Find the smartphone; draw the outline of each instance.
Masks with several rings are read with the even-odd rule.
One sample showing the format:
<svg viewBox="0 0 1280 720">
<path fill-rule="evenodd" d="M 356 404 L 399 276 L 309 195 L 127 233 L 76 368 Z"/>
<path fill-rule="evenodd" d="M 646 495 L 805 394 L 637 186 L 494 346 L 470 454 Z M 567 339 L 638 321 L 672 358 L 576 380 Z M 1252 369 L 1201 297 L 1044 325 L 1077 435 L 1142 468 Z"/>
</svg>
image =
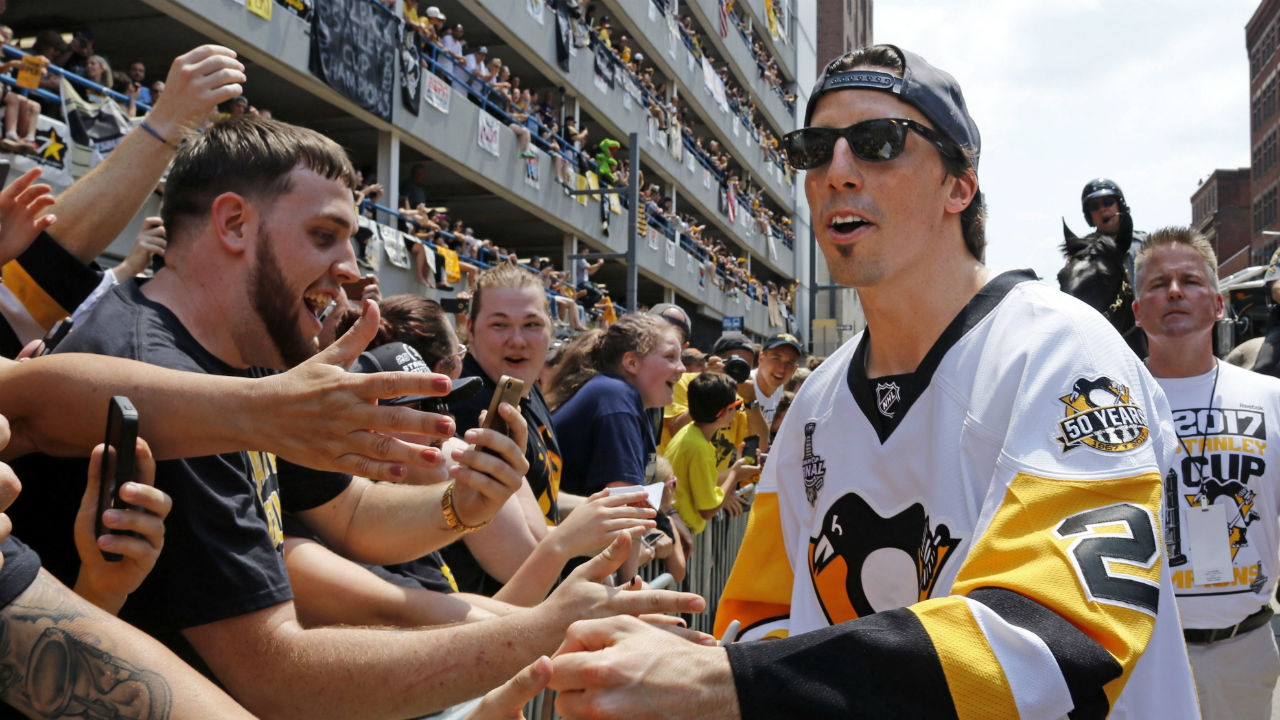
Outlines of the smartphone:
<svg viewBox="0 0 1280 720">
<path fill-rule="evenodd" d="M 119 531 L 106 528 L 102 522 L 102 515 L 107 509 L 127 507 L 118 497 L 121 484 L 132 480 L 134 476 L 138 415 L 129 398 L 122 396 L 113 396 L 109 402 L 104 451 L 101 466 L 97 513 L 95 517 L 95 538 L 105 533 L 124 534 L 135 534 L 128 531 Z M 119 554 L 101 551 L 104 560 L 115 562 L 123 558 Z"/>
<path fill-rule="evenodd" d="M 442 310 L 447 313 L 454 314 L 458 314 L 468 312 L 470 299 L 466 298 L 454 298 L 444 298 L 439 301 Z"/>
<path fill-rule="evenodd" d="M 645 546 L 651 549 L 666 535 L 662 531 L 654 529 L 644 535 L 641 539 Z"/>
<path fill-rule="evenodd" d="M 510 428 L 498 411 L 500 403 L 505 402 L 518 408 L 524 389 L 524 384 L 522 380 L 503 375 L 498 381 L 484 420 L 480 427 L 487 429 L 492 429 L 510 437 Z M 492 452 L 485 448 L 487 452 Z"/>
<path fill-rule="evenodd" d="M 742 458 L 749 458 L 752 464 L 758 463 L 758 457 L 760 437 L 757 434 L 744 438 L 744 445 L 742 453 Z"/>
</svg>

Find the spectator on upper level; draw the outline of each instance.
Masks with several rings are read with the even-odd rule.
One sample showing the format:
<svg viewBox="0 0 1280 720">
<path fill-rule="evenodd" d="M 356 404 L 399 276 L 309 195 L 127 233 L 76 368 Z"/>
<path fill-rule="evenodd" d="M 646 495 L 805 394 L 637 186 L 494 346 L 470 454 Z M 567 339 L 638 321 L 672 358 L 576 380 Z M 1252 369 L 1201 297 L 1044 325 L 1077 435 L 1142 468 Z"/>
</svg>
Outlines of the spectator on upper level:
<svg viewBox="0 0 1280 720">
<path fill-rule="evenodd" d="M 137 101 L 149 105 L 153 102 L 151 91 L 147 88 L 145 80 L 146 72 L 146 65 L 140 60 L 135 60 L 129 66 L 128 71 L 128 75 L 132 82 L 138 86 L 139 90 Z"/>
<path fill-rule="evenodd" d="M 113 77 L 112 70 L 107 60 L 102 55 L 92 55 L 87 60 L 82 73 L 78 73 L 92 82 L 109 89 L 113 87 Z M 85 88 L 83 92 L 84 99 L 94 102 L 104 102 L 108 97 L 105 93 L 94 88 Z"/>
<path fill-rule="evenodd" d="M 427 191 L 425 185 L 427 174 L 427 167 L 420 163 L 412 166 L 409 180 L 403 182 L 399 190 L 400 202 L 400 209 L 415 209 L 420 205 L 424 205 L 427 201 Z"/>
<path fill-rule="evenodd" d="M 165 90 L 165 85 L 164 81 L 155 81 L 150 88 L 150 93 L 153 105 L 158 101 Z"/>
<path fill-rule="evenodd" d="M 67 53 L 58 64 L 66 70 L 74 74 L 85 76 L 89 58 L 95 54 L 94 45 L 94 37 L 92 31 L 86 27 L 75 30 L 67 47 Z"/>
<path fill-rule="evenodd" d="M 34 100 L 29 99 L 14 91 L 6 84 L 0 84 L 0 102 L 4 108 L 4 134 L 0 141 L 0 151 L 11 153 L 32 154 L 36 152 L 35 133 L 40 111 L 40 104 Z M 0 74 L 8 74 L 21 64 L 21 59 L 12 59 L 0 65 Z M 12 30 L 6 26 L 0 26 L 0 35 L 6 45 L 12 40 Z"/>
<path fill-rule="evenodd" d="M 469 79 L 469 87 L 476 97 L 472 100 L 478 102 L 480 97 L 483 97 L 485 84 L 489 81 L 491 74 L 486 65 L 487 47 L 482 45 L 465 57 L 465 69 L 471 73 L 473 77 Z"/>
</svg>

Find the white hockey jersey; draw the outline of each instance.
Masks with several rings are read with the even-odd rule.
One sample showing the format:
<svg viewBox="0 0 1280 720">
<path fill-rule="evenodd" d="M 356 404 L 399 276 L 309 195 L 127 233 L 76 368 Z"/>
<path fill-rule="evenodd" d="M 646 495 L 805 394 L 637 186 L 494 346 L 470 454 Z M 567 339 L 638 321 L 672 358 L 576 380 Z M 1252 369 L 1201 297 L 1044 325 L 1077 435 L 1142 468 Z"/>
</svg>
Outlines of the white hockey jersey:
<svg viewBox="0 0 1280 720">
<path fill-rule="evenodd" d="M 1233 626 L 1268 603 L 1274 591 L 1280 558 L 1280 488 L 1277 484 L 1280 459 L 1280 380 L 1220 362 L 1215 370 L 1193 378 L 1158 378 L 1172 409 L 1174 429 L 1180 442 L 1166 476 L 1166 535 L 1171 576 L 1184 628 L 1212 629 Z M 1215 519 L 1221 524 L 1217 538 L 1208 538 L 1230 562 L 1225 580 L 1208 584 L 1195 576 L 1196 552 L 1187 515 L 1192 506 L 1205 507 L 1217 505 Z"/>
<path fill-rule="evenodd" d="M 994 277 L 952 322 L 914 373 L 873 379 L 865 377 L 866 335 L 858 335 L 807 378 L 779 432 L 761 479 L 758 496 L 775 492 L 782 537 L 793 575 L 786 640 L 731 645 L 730 655 L 745 717 L 789 716 L 804 717 L 878 716 L 988 718 L 1194 718 L 1199 714 L 1164 553 L 1161 519 L 1161 459 L 1173 453 L 1167 404 L 1151 376 L 1099 313 L 1022 271 Z M 757 627 L 776 634 L 781 619 Z"/>
</svg>

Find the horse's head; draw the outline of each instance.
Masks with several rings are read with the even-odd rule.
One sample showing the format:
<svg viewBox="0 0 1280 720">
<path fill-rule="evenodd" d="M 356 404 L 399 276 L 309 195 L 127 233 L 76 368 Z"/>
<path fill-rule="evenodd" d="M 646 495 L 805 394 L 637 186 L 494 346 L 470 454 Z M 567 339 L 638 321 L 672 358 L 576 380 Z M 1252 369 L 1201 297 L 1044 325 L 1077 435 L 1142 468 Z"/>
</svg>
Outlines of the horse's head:
<svg viewBox="0 0 1280 720">
<path fill-rule="evenodd" d="M 1121 296 L 1125 278 L 1125 261 L 1132 236 L 1132 222 L 1128 223 L 1128 232 L 1124 233 L 1124 217 L 1119 238 L 1098 234 L 1081 237 L 1076 236 L 1063 220 L 1064 241 L 1060 248 L 1068 260 L 1058 274 L 1060 289 L 1109 316 L 1121 308 L 1116 307 L 1117 298 Z"/>
</svg>

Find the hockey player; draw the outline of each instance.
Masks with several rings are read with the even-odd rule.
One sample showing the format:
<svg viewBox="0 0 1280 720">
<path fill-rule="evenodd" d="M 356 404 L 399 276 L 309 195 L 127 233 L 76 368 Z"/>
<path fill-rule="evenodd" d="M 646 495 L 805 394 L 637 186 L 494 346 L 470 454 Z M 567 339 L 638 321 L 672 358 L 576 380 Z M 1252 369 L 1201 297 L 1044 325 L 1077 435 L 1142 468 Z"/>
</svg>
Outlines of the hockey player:
<svg viewBox="0 0 1280 720">
<path fill-rule="evenodd" d="M 1172 452 L 1168 410 L 1154 381 L 1099 313 L 1020 272 L 993 275 L 983 264 L 983 209 L 977 176 L 979 136 L 955 80 L 912 53 L 884 44 L 846 54 L 826 66 L 809 98 L 804 126 L 783 141 L 793 168 L 807 171 L 805 186 L 815 233 L 835 282 L 858 288 L 868 326 L 813 372 L 794 399 L 764 470 L 751 524 L 717 620 L 742 619 L 746 637 L 790 636 L 718 647 L 672 640 L 670 634 L 629 618 L 576 623 L 549 667 L 537 662 L 513 684 L 525 689 L 548 678 L 564 717 L 833 718 L 864 717 L 1197 717 L 1197 708 L 1159 531 L 1162 458 Z M 761 566 L 780 558 L 782 569 Z"/>
<path fill-rule="evenodd" d="M 1218 360 L 1211 349 L 1214 323 L 1222 317 L 1224 303 L 1217 286 L 1217 259 L 1210 243 L 1189 228 L 1167 228 L 1153 233 L 1136 260 L 1138 294 L 1133 311 L 1147 335 L 1150 352 L 1146 363 L 1168 397 L 1180 446 L 1166 474 L 1166 534 L 1170 570 L 1202 711 L 1206 718 L 1270 718 L 1273 691 L 1280 672 L 1280 654 L 1269 622 L 1273 613 L 1269 604 L 1279 571 L 1280 492 L 1274 480 L 1280 445 L 1280 381 Z"/>
</svg>

